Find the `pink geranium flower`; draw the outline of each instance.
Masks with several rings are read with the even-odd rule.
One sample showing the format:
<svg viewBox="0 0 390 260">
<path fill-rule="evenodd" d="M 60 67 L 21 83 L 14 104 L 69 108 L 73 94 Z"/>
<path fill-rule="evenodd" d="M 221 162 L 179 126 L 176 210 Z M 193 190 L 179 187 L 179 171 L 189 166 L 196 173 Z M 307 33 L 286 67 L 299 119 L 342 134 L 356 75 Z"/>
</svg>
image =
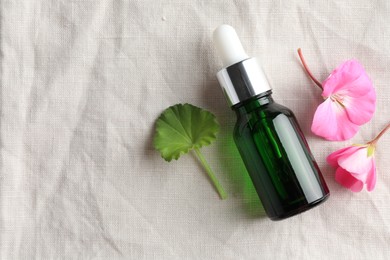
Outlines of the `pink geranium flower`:
<svg viewBox="0 0 390 260">
<path fill-rule="evenodd" d="M 376 170 L 374 158 L 374 155 L 368 151 L 371 151 L 368 145 L 360 146 L 356 145 L 341 149 L 329 155 L 327 158 L 328 163 L 332 166 L 336 168 L 335 178 L 337 182 L 354 192 L 358 192 L 362 190 L 365 183 L 367 184 L 367 190 L 370 191 L 374 189 L 376 182 Z"/>
<path fill-rule="evenodd" d="M 367 190 L 371 191 L 375 188 L 376 180 L 376 169 L 374 155 L 377 142 L 382 135 L 390 128 L 390 124 L 388 124 L 386 128 L 381 131 L 376 138 L 364 145 L 355 145 L 344 148 L 330 154 L 327 158 L 327 162 L 336 169 L 335 178 L 338 183 L 354 192 L 358 192 L 362 190 L 365 183 L 367 186 Z"/>
<path fill-rule="evenodd" d="M 322 95 L 325 100 L 317 109 L 314 115 L 313 122 L 311 128 L 313 133 L 328 140 L 337 141 L 350 139 L 356 134 L 360 126 L 370 121 L 375 111 L 376 95 L 372 82 L 361 64 L 356 60 L 349 60 L 343 63 L 332 72 L 329 76 L 322 84 L 312 75 L 305 62 L 300 49 L 298 50 L 302 63 L 312 80 L 323 90 Z"/>
</svg>

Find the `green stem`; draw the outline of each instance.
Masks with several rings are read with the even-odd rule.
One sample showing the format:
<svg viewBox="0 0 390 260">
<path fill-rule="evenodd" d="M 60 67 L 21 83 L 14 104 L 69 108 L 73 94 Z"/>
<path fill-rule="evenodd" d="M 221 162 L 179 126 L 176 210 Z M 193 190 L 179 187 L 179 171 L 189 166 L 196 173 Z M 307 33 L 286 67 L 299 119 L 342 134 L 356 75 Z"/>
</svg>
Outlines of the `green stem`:
<svg viewBox="0 0 390 260">
<path fill-rule="evenodd" d="M 225 199 L 227 198 L 227 194 L 226 193 L 215 176 L 209 165 L 205 159 L 203 155 L 198 148 L 194 148 L 195 154 L 196 154 L 207 173 L 217 191 L 218 192 L 221 199 Z"/>
</svg>

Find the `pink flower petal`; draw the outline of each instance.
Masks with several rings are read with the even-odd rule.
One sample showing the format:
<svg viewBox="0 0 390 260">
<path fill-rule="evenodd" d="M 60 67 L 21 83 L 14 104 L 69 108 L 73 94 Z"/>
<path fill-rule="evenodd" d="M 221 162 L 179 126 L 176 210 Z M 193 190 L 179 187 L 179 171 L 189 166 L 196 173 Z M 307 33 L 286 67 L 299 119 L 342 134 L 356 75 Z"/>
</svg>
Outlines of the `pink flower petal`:
<svg viewBox="0 0 390 260">
<path fill-rule="evenodd" d="M 376 161 L 372 160 L 372 167 L 368 175 L 366 185 L 367 183 L 367 189 L 368 191 L 372 191 L 375 187 L 376 183 L 376 169 L 375 162 Z"/>
<path fill-rule="evenodd" d="M 363 182 L 355 178 L 349 173 L 340 167 L 336 170 L 335 179 L 338 183 L 354 192 L 360 192 L 363 188 L 364 185 Z"/>
<path fill-rule="evenodd" d="M 363 96 L 370 91 L 373 90 L 373 85 L 371 80 L 367 74 L 363 70 L 362 73 L 358 78 L 353 81 L 344 81 L 342 86 L 338 86 L 340 87 L 336 89 L 334 93 L 338 93 L 338 94 L 350 96 L 355 97 L 361 97 Z"/>
<path fill-rule="evenodd" d="M 329 164 L 335 168 L 339 166 L 338 163 L 338 161 L 339 157 L 345 154 L 351 154 L 358 150 L 362 146 L 349 146 L 336 151 L 328 155 L 327 159 L 326 159 Z"/>
<path fill-rule="evenodd" d="M 368 157 L 367 154 L 367 147 L 359 147 L 361 148 L 357 150 L 352 153 L 346 153 L 339 157 L 338 162 L 339 166 L 343 168 L 345 170 L 356 175 L 354 176 L 365 183 L 367 176 L 372 167 L 372 162 L 373 158 L 372 156 Z"/>
<path fill-rule="evenodd" d="M 337 168 L 335 176 L 336 181 L 342 185 L 355 192 L 361 191 L 364 185 L 367 184 L 367 190 L 371 191 L 375 188 L 376 180 L 376 173 L 375 162 L 373 154 L 368 157 L 368 148 L 370 147 L 367 143 L 366 145 L 350 146 L 336 151 L 330 154 L 327 158 L 327 162 L 332 166 Z"/>
<path fill-rule="evenodd" d="M 326 139 L 335 141 L 346 140 L 354 136 L 358 130 L 360 125 L 367 123 L 372 117 L 375 111 L 376 95 L 371 80 L 360 63 L 356 60 L 348 60 L 337 67 L 322 84 L 323 88 L 322 96 L 328 99 L 318 107 L 313 119 L 312 132 Z"/>
<path fill-rule="evenodd" d="M 325 97 L 329 97 L 331 95 L 335 93 L 343 92 L 352 90 L 352 91 L 360 96 L 365 94 L 367 92 L 372 88 L 372 83 L 370 79 L 366 73 L 362 65 L 356 60 L 348 60 L 340 65 L 334 70 L 332 72 L 328 78 L 322 83 L 323 87 L 323 91 L 322 95 Z"/>
<path fill-rule="evenodd" d="M 355 124 L 350 121 L 344 108 L 334 102 L 329 98 L 319 105 L 314 115 L 313 121 L 311 129 L 313 133 L 326 139 L 335 141 L 346 140 L 351 138 L 358 132 L 359 126 Z"/>
<path fill-rule="evenodd" d="M 365 124 L 370 121 L 375 111 L 376 95 L 373 88 L 364 96 L 359 98 L 355 98 L 351 96 L 346 96 L 343 100 L 343 105 L 345 106 L 348 117 L 352 123 L 359 125 Z"/>
</svg>

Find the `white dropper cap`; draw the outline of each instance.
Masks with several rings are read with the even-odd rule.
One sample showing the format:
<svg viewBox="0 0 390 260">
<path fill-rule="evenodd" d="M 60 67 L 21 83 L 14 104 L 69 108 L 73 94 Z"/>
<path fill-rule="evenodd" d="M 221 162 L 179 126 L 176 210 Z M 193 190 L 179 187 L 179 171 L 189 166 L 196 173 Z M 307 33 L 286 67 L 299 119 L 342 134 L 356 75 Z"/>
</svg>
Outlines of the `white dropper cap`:
<svg viewBox="0 0 390 260">
<path fill-rule="evenodd" d="M 237 34 L 235 30 L 231 25 L 223 24 L 216 28 L 213 34 L 214 43 L 219 54 L 222 59 L 224 68 L 244 60 L 249 58 L 245 51 Z"/>
<path fill-rule="evenodd" d="M 245 52 L 237 34 L 234 28 L 228 25 L 224 24 L 215 29 L 213 35 L 214 43 L 219 54 L 223 61 L 224 68 L 217 72 L 217 78 L 230 105 L 233 106 L 241 102 L 248 100 L 253 97 L 260 95 L 271 90 L 271 88 L 261 67 L 256 58 L 250 58 Z"/>
</svg>

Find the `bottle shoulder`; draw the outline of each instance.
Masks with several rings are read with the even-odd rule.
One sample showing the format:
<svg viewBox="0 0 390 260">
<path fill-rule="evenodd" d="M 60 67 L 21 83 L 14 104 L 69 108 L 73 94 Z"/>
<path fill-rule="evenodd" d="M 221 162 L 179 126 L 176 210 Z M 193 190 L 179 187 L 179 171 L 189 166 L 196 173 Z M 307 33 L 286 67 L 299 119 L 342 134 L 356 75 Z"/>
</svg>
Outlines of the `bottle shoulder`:
<svg viewBox="0 0 390 260">
<path fill-rule="evenodd" d="M 294 117 L 294 115 L 292 111 L 288 108 L 284 106 L 274 102 L 274 103 L 267 104 L 256 108 L 250 111 L 251 112 L 246 112 L 238 113 L 237 121 L 239 121 L 244 120 L 244 121 L 254 117 L 259 118 L 273 118 L 281 114 L 283 114 L 289 117 Z"/>
<path fill-rule="evenodd" d="M 268 107 L 267 108 L 268 112 L 272 114 L 273 115 L 283 114 L 287 116 L 293 116 L 293 113 L 289 108 L 277 103 L 273 103 L 268 105 L 270 106 Z"/>
<path fill-rule="evenodd" d="M 289 118 L 294 121 L 295 117 L 292 111 L 288 108 L 284 106 L 277 103 L 272 103 L 259 107 L 247 113 L 240 113 L 237 119 L 235 126 L 234 133 L 242 133 L 247 128 L 255 128 L 258 123 L 265 120 L 270 122 L 278 116 L 281 116 Z"/>
</svg>

